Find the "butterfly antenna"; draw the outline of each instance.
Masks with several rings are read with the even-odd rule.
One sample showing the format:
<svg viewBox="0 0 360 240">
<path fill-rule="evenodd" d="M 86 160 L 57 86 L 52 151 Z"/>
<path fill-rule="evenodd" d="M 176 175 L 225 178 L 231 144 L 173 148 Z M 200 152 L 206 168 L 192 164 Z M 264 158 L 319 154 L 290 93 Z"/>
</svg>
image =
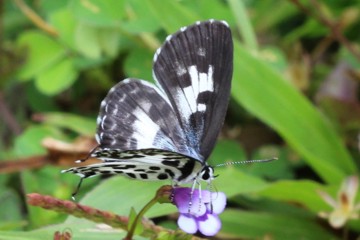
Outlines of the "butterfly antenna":
<svg viewBox="0 0 360 240">
<path fill-rule="evenodd" d="M 79 163 L 84 162 L 91 157 L 91 156 L 96 150 L 100 145 L 98 145 L 94 147 L 88 154 L 85 158 L 81 159 L 75 161 L 75 163 Z"/>
<path fill-rule="evenodd" d="M 74 202 L 76 200 L 75 197 L 78 193 L 84 178 L 82 177 L 81 177 L 79 182 L 77 186 L 75 191 L 72 193 L 72 198 Z"/>
<path fill-rule="evenodd" d="M 270 162 L 275 160 L 279 160 L 278 159 L 277 157 L 275 157 L 268 159 L 252 160 L 239 161 L 229 162 L 228 162 L 215 165 L 215 167 L 219 167 L 231 165 L 242 164 L 255 163 Z"/>
</svg>

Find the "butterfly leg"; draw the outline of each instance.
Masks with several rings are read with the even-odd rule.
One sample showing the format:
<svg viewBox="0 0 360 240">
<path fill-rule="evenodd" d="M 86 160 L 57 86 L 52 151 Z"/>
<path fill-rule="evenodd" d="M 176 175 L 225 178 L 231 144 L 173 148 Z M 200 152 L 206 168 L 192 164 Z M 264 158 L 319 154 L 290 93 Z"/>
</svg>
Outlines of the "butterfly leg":
<svg viewBox="0 0 360 240">
<path fill-rule="evenodd" d="M 195 190 L 196 186 L 198 186 L 199 196 L 199 211 L 201 210 L 202 196 L 201 187 L 201 183 L 195 179 L 193 183 L 191 192 L 190 193 L 190 198 L 189 202 L 188 213 L 190 213 L 190 209 L 191 209 L 193 202 L 192 203 L 193 198 L 193 194 Z"/>
<path fill-rule="evenodd" d="M 175 181 L 172 181 L 171 185 L 173 190 L 172 191 L 170 198 L 170 201 L 173 202 L 174 200 L 174 189 L 179 186 Z"/>
<path fill-rule="evenodd" d="M 88 159 L 89 159 L 99 146 L 100 145 L 98 145 L 94 147 L 88 154 L 85 158 L 81 159 L 75 161 L 75 163 L 79 163 L 84 162 Z"/>
<path fill-rule="evenodd" d="M 201 210 L 202 198 L 201 183 L 199 182 L 197 182 L 198 186 L 199 196 L 199 204 L 198 208 L 199 206 L 198 210 L 200 213 Z"/>
<path fill-rule="evenodd" d="M 212 185 L 210 181 L 207 183 L 207 189 L 210 193 L 210 209 L 212 215 L 213 212 L 213 208 L 212 193 Z"/>
<path fill-rule="evenodd" d="M 193 182 L 192 187 L 190 194 L 190 198 L 189 202 L 188 213 L 190 213 L 190 211 L 192 204 L 192 200 L 194 191 L 197 183 L 196 178 Z"/>
<path fill-rule="evenodd" d="M 79 191 L 80 188 L 83 181 L 84 177 L 81 177 L 79 182 L 75 190 L 72 194 L 72 198 L 74 202 L 75 201 L 75 197 Z"/>
</svg>

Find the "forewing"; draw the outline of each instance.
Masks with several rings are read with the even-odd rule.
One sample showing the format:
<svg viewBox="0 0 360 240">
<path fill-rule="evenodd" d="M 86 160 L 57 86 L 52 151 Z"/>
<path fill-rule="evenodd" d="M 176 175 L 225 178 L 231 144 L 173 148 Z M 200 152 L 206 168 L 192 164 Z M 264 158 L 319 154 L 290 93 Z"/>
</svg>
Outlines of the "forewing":
<svg viewBox="0 0 360 240">
<path fill-rule="evenodd" d="M 154 65 L 153 74 L 155 79 L 166 94 L 169 99 L 177 117 L 185 134 L 186 140 L 191 147 L 201 155 L 199 160 L 206 160 L 210 154 L 214 146 L 225 117 L 230 95 L 233 61 L 233 44 L 230 30 L 227 24 L 221 21 L 210 20 L 187 27 L 182 28 L 181 31 L 169 36 L 163 46 L 159 48 L 154 57 Z"/>
<path fill-rule="evenodd" d="M 100 112 L 97 121 L 98 125 L 96 137 L 99 144 L 100 149 L 134 150 L 139 149 L 156 148 L 165 150 L 178 152 L 186 155 L 189 154 L 188 147 L 185 140 L 184 134 L 179 126 L 179 122 L 174 111 L 166 98 L 154 85 L 141 80 L 131 79 L 126 79 L 113 87 L 105 98 L 101 103 Z"/>
</svg>

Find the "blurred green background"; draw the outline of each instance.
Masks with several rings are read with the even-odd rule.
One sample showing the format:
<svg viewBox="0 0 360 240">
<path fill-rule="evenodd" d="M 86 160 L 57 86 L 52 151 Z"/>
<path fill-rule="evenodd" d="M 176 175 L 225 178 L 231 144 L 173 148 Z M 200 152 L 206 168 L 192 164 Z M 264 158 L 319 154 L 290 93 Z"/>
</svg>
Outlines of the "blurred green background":
<svg viewBox="0 0 360 240">
<path fill-rule="evenodd" d="M 217 190 L 225 192 L 228 197 L 228 207 L 221 216 L 223 228 L 216 238 L 223 239 L 357 239 L 360 234 L 359 219 L 350 219 L 357 211 L 356 204 L 357 184 L 346 184 L 347 177 L 357 175 L 359 166 L 359 145 L 360 111 L 359 97 L 360 61 L 360 1 L 309 1 L 203 0 L 66 0 L 61 1 L 43 0 L 6 0 L 0 3 L 0 239 L 52 239 L 56 231 L 70 230 L 74 239 L 119 239 L 126 234 L 122 231 L 112 231 L 89 221 L 27 205 L 26 194 L 34 192 L 68 200 L 78 181 L 78 176 L 60 174 L 60 170 L 72 166 L 74 161 L 84 155 L 93 147 L 98 109 L 108 90 L 119 81 L 129 76 L 152 81 L 152 57 L 167 35 L 199 20 L 215 19 L 226 20 L 232 29 L 235 47 L 231 102 L 219 141 L 208 163 L 213 165 L 230 161 L 267 158 L 276 156 L 280 159 L 275 162 L 232 166 L 215 169 L 220 176 L 213 182 Z M 108 179 L 97 178 L 86 180 L 76 200 L 82 204 L 128 217 L 131 206 L 138 210 L 152 198 L 161 183 L 132 181 L 123 177 L 113 177 Z M 145 216 L 155 219 L 155 223 L 170 229 L 176 229 L 175 207 L 169 204 L 154 206 Z M 318 217 L 325 212 L 331 214 L 333 221 L 345 219 L 341 226 L 334 226 L 329 219 Z M 333 206 L 329 205 L 320 192 L 326 192 L 334 198 Z"/>
</svg>

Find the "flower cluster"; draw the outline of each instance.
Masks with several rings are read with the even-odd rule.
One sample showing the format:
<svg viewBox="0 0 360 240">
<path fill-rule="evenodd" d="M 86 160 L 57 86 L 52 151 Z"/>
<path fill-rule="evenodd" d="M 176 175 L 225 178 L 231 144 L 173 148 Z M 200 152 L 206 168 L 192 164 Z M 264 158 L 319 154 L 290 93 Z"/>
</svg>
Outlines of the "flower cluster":
<svg viewBox="0 0 360 240">
<path fill-rule="evenodd" d="M 193 234 L 199 231 L 204 235 L 209 236 L 213 236 L 218 233 L 221 228 L 221 221 L 217 215 L 224 211 L 226 204 L 226 197 L 224 193 L 220 192 L 212 192 L 205 190 L 196 190 L 191 194 L 192 188 L 175 188 L 173 192 L 173 202 L 177 207 L 179 211 L 180 215 L 177 222 L 179 227 L 184 231 L 188 233 Z"/>
</svg>

